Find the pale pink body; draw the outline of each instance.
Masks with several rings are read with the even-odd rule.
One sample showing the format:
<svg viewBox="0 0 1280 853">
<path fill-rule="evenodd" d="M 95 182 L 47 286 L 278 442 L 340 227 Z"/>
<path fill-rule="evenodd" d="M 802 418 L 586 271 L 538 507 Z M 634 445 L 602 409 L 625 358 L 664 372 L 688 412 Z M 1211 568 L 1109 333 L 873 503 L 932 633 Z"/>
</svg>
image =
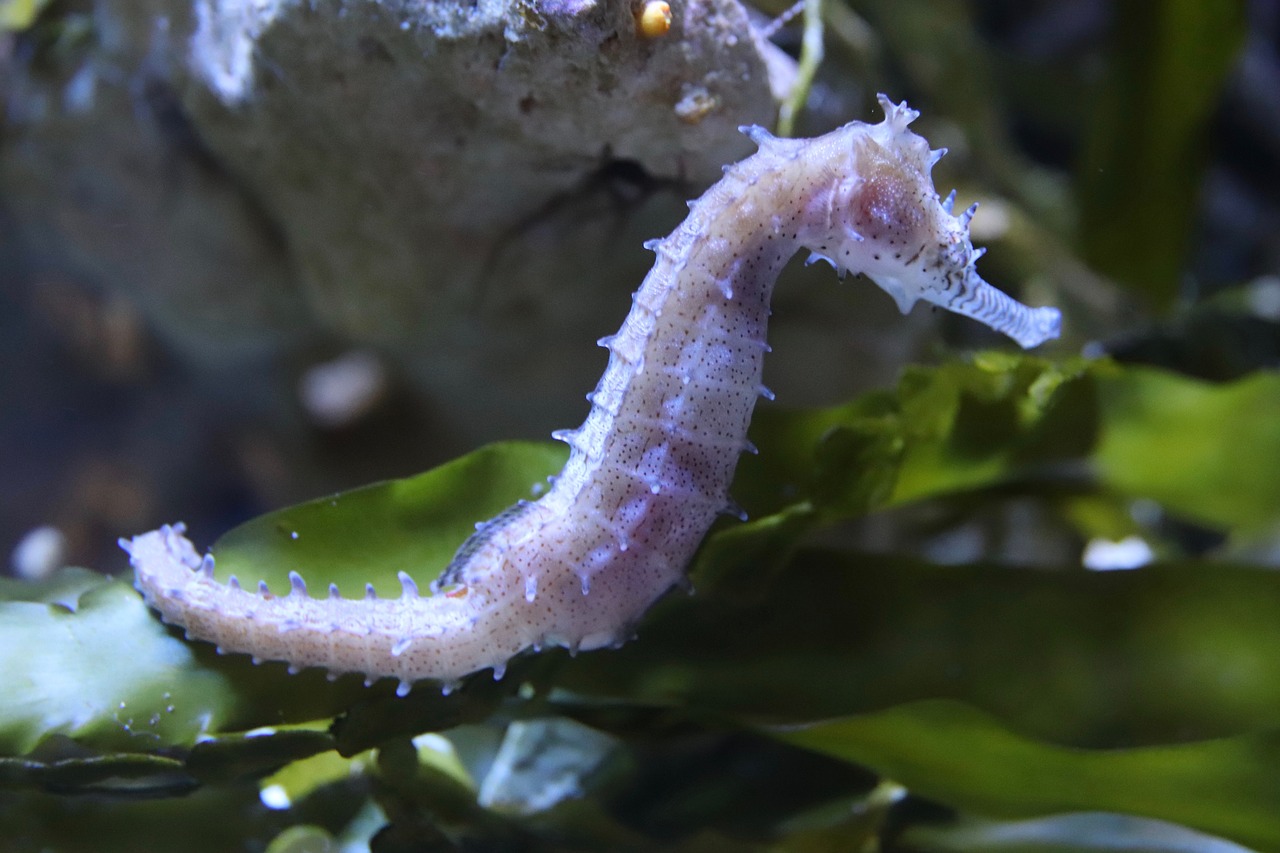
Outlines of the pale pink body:
<svg viewBox="0 0 1280 853">
<path fill-rule="evenodd" d="M 600 342 L 610 350 L 609 364 L 590 400 L 591 413 L 579 429 L 559 434 L 573 448 L 568 462 L 549 493 L 482 526 L 441 578 L 448 589 L 422 598 L 406 575 L 402 598 L 353 600 L 310 598 L 296 575 L 291 595 L 275 598 L 213 581 L 212 563 L 199 557 L 179 529 L 165 527 L 127 542 L 139 588 L 166 621 L 186 627 L 189 636 L 264 659 L 400 679 L 402 693 L 416 679 L 452 680 L 489 666 L 499 673 L 520 650 L 550 644 L 586 649 L 621 643 L 651 603 L 684 578 L 685 569 L 716 516 L 732 508 L 728 492 L 756 400 L 764 391 L 761 380 L 772 286 L 786 261 L 802 247 L 842 270 L 864 273 L 893 295 L 904 312 L 920 298 L 983 321 L 1028 347 L 1057 336 L 1058 314 L 1053 308 L 1028 309 L 986 284 L 973 269 L 976 253 L 968 239 L 969 210 L 957 218 L 935 192 L 929 172 L 940 155 L 906 127 L 916 113 L 881 97 L 887 118 L 874 126 L 855 122 L 815 140 L 783 140 L 749 128 L 761 150 L 733 167 L 691 207 L 690 215 L 668 238 L 650 244 L 658 256 L 618 334 Z"/>
</svg>

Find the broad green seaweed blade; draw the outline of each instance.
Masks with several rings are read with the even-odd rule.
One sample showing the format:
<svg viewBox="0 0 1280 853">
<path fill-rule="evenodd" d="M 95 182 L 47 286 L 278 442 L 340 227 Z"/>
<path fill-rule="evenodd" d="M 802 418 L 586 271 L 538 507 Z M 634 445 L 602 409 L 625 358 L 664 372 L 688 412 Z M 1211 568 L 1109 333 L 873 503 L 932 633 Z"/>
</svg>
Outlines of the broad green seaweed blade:
<svg viewBox="0 0 1280 853">
<path fill-rule="evenodd" d="M 692 576 L 699 593 L 663 601 L 641 625 L 639 639 L 613 652 L 581 655 L 561 671 L 558 684 L 584 697 L 671 707 L 748 722 L 801 724 L 933 698 L 956 699 L 987 709 L 1020 730 L 1060 743 L 1095 746 L 1127 746 L 1234 735 L 1280 724 L 1280 583 L 1271 572 L 1192 561 L 1129 572 L 1064 572 L 1017 570 L 995 565 L 940 567 L 903 557 L 860 555 L 802 549 L 767 573 L 758 572 L 749 547 L 710 552 Z M 756 540 L 758 554 L 776 548 L 767 529 Z M 713 585 L 703 585 L 704 572 L 716 575 Z"/>
<path fill-rule="evenodd" d="M 1083 250 L 1092 265 L 1143 295 L 1154 308 L 1164 311 L 1174 304 L 1182 287 L 1189 241 L 1206 164 L 1212 118 L 1221 101 L 1220 93 L 1237 62 L 1248 33 L 1248 5 L 1242 0 L 1127 0 L 1113 4 L 1112 42 L 1088 126 L 1090 131 L 1078 174 Z"/>
<path fill-rule="evenodd" d="M 337 583 L 345 595 L 363 596 L 365 584 L 371 582 L 380 596 L 399 595 L 398 571 L 405 571 L 423 587 L 439 575 L 463 541 L 475 531 L 475 523 L 489 519 L 518 500 L 535 498 L 546 486 L 547 478 L 561 467 L 568 451 L 558 444 L 512 443 L 492 445 L 417 476 L 383 482 L 322 498 L 263 515 L 227 532 L 212 547 L 220 580 L 236 574 L 243 583 L 264 579 L 275 589 L 288 589 L 287 573 L 294 570 L 313 583 Z"/>
<path fill-rule="evenodd" d="M 51 736 L 60 735 L 103 749 L 143 752 L 176 745 L 189 747 L 201 733 L 217 729 L 230 710 L 234 695 L 224 677 L 197 664 L 190 646 L 169 634 L 127 584 L 82 570 L 69 569 L 41 583 L 0 580 L 0 679 L 4 684 L 4 700 L 0 705 L 0 755 L 23 755 Z"/>
<path fill-rule="evenodd" d="M 1099 382 L 1099 406 L 1104 415 L 1104 429 L 1095 456 L 1099 476 L 1120 493 L 1156 500 L 1175 514 L 1226 532 L 1248 533 L 1280 530 L 1280 372 L 1257 372 L 1232 383 L 1212 384 L 1152 369 L 1133 368 Z"/>
<path fill-rule="evenodd" d="M 1224 739 L 1126 750 L 1074 750 L 1024 737 L 971 706 L 943 700 L 904 705 L 875 714 L 833 721 L 778 734 L 784 741 L 875 768 L 915 792 L 978 814 L 1012 818 L 1080 811 L 1122 812 L 1166 820 L 1269 850 L 1280 848 L 1280 792 L 1276 768 L 1280 761 L 1280 730 Z"/>
</svg>

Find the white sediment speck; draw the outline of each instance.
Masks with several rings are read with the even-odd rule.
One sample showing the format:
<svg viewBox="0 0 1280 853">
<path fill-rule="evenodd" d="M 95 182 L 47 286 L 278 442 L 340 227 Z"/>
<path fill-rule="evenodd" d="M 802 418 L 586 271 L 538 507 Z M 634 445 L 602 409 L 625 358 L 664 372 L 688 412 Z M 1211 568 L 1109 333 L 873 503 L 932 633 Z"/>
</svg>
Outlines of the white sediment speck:
<svg viewBox="0 0 1280 853">
<path fill-rule="evenodd" d="M 306 371 L 300 379 L 298 391 L 301 403 L 313 420 L 325 427 L 343 427 L 357 420 L 376 404 L 385 391 L 387 383 L 386 371 L 381 362 L 369 352 L 356 350 L 344 354 L 330 361 L 317 364 Z"/>
<path fill-rule="evenodd" d="M 260 799 L 264 806 L 273 810 L 284 810 L 291 807 L 292 802 L 286 790 L 282 785 L 276 784 L 270 784 L 261 789 L 260 794 Z"/>
<path fill-rule="evenodd" d="M 1154 558 L 1154 552 L 1147 542 L 1136 536 L 1130 536 L 1118 541 L 1114 541 L 1098 538 L 1091 540 L 1085 547 L 1082 558 L 1082 562 L 1085 568 L 1097 571 L 1125 570 L 1139 568 L 1151 562 Z"/>
<path fill-rule="evenodd" d="M 18 543 L 11 554 L 11 564 L 17 576 L 29 580 L 38 580 L 48 577 L 65 563 L 67 544 L 66 538 L 58 528 L 50 525 L 42 525 L 31 529 Z"/>
<path fill-rule="evenodd" d="M 1248 303 L 1254 314 L 1260 318 L 1272 321 L 1280 321 L 1280 276 L 1265 276 L 1252 281 L 1248 287 Z"/>
</svg>

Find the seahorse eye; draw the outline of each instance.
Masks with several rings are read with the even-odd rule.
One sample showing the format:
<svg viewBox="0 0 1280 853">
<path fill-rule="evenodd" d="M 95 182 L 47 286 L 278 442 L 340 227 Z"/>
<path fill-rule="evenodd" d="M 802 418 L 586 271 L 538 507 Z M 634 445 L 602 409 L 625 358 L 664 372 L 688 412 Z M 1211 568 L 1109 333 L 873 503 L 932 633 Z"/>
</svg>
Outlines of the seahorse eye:
<svg viewBox="0 0 1280 853">
<path fill-rule="evenodd" d="M 926 168 L 907 152 L 907 156 L 864 137 L 856 142 L 853 153 L 852 171 L 861 178 L 851 188 L 848 198 L 843 200 L 851 227 L 866 239 L 886 242 L 894 246 L 921 245 L 925 240 L 935 239 L 936 219 L 928 205 L 921 204 L 921 199 L 933 192 Z M 920 138 L 910 133 L 911 141 Z"/>
<path fill-rule="evenodd" d="M 898 244 L 910 243 L 924 224 L 924 216 L 917 200 L 916 183 L 911 176 L 892 162 L 880 161 L 874 170 L 864 175 L 849 200 L 849 216 L 854 229 L 864 237 L 873 240 L 883 240 Z"/>
</svg>

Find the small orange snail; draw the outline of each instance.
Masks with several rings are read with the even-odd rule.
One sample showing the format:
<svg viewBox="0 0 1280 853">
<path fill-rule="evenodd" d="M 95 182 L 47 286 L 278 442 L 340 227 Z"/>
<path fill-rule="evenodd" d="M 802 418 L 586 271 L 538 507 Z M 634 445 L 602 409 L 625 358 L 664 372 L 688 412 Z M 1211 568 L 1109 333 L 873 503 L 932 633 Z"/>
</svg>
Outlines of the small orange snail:
<svg viewBox="0 0 1280 853">
<path fill-rule="evenodd" d="M 638 31 L 641 36 L 647 39 L 659 38 L 669 32 L 672 22 L 672 14 L 670 4 L 664 0 L 646 0 L 635 13 L 635 17 Z"/>
</svg>

